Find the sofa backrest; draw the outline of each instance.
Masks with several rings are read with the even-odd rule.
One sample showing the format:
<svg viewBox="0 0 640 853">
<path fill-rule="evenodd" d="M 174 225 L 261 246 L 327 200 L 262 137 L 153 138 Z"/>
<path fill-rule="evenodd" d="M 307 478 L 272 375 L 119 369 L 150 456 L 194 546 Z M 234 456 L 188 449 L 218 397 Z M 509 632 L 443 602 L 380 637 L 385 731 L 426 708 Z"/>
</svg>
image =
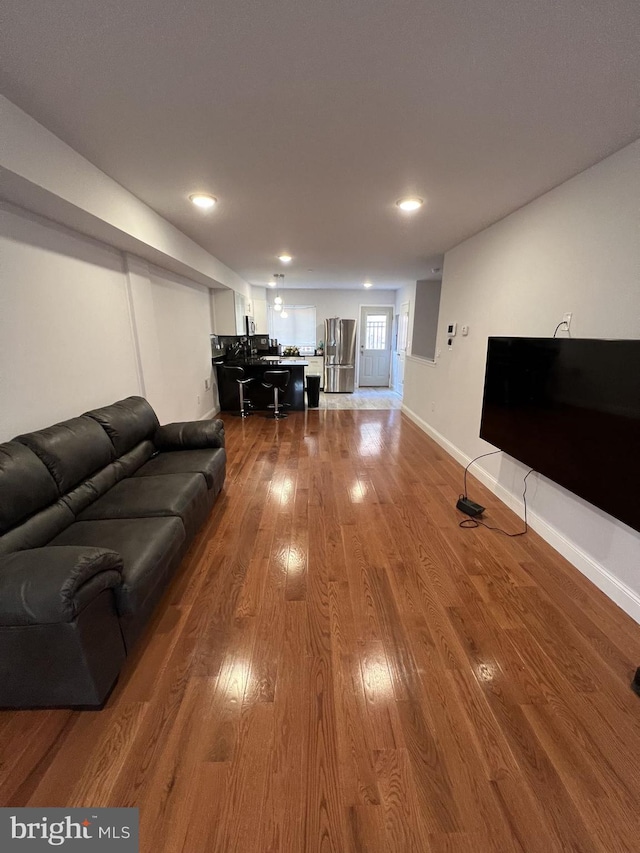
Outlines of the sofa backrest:
<svg viewBox="0 0 640 853">
<path fill-rule="evenodd" d="M 72 523 L 77 515 L 119 481 L 132 474 L 156 452 L 151 440 L 160 424 L 152 407 L 142 397 L 131 397 L 116 403 L 38 431 L 19 436 L 10 442 L 0 445 L 0 554 L 29 548 L 42 547 Z"/>
<path fill-rule="evenodd" d="M 13 528 L 32 515 L 56 501 L 59 496 L 58 487 L 50 472 L 34 452 L 22 444 L 14 441 L 0 445 L 0 535 Z"/>
<path fill-rule="evenodd" d="M 55 481 L 60 495 L 66 494 L 77 485 L 114 460 L 115 454 L 113 446 L 105 432 L 95 420 L 86 416 L 80 416 L 38 431 L 19 436 L 14 440 L 24 445 L 34 452 L 47 468 Z"/>
<path fill-rule="evenodd" d="M 59 489 L 49 469 L 31 449 L 15 440 L 0 445 L 0 554 L 44 545 L 74 521 L 74 515 L 59 500 Z"/>
<path fill-rule="evenodd" d="M 87 412 L 86 416 L 92 418 L 99 424 L 109 437 L 113 445 L 117 457 L 121 457 L 140 443 L 146 440 L 151 440 L 159 426 L 159 421 L 151 405 L 142 397 L 132 396 L 109 406 Z"/>
</svg>

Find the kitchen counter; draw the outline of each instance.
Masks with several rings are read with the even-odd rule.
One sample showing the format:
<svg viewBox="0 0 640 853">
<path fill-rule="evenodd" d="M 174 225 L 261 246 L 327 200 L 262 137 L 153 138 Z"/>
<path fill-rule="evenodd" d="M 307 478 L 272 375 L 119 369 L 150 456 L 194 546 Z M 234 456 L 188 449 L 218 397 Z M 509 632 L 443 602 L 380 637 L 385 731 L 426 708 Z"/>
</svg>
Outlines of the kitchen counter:
<svg viewBox="0 0 640 853">
<path fill-rule="evenodd" d="M 296 411 L 305 411 L 304 391 L 305 387 L 304 370 L 308 363 L 303 359 L 294 359 L 281 358 L 276 361 L 259 359 L 248 359 L 222 363 L 214 359 L 213 364 L 217 372 L 218 388 L 221 411 L 237 412 L 239 408 L 238 383 L 231 377 L 226 375 L 225 366 L 244 368 L 246 378 L 252 378 L 254 381 L 245 386 L 245 398 L 250 400 L 255 410 L 265 411 L 273 401 L 273 391 L 264 387 L 262 383 L 265 371 L 272 370 L 288 370 L 290 374 L 289 384 L 285 393 L 281 399 L 290 405 L 290 409 Z"/>
<path fill-rule="evenodd" d="M 259 360 L 263 363 L 270 365 L 278 365 L 278 367 L 299 366 L 308 366 L 308 362 L 303 358 L 284 358 L 269 357 Z"/>
</svg>

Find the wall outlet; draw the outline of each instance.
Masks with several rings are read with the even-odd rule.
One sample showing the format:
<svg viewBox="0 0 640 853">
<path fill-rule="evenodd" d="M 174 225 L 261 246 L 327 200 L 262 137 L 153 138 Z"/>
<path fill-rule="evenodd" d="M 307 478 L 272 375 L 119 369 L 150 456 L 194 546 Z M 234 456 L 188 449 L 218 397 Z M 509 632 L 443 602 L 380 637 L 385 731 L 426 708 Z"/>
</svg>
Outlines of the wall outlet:
<svg viewBox="0 0 640 853">
<path fill-rule="evenodd" d="M 461 333 L 463 336 L 467 336 L 469 331 L 469 329 L 468 325 L 463 325 L 461 328 Z"/>
<path fill-rule="evenodd" d="M 571 325 L 572 316 L 572 312 L 568 312 L 564 314 L 563 315 L 563 322 L 566 326 L 566 329 L 569 330 Z"/>
<path fill-rule="evenodd" d="M 200 395 L 197 395 L 197 405 L 200 405 L 201 403 L 201 399 Z"/>
<path fill-rule="evenodd" d="M 436 409 L 436 404 L 433 400 L 431 403 L 431 412 L 434 413 L 435 413 Z"/>
<path fill-rule="evenodd" d="M 204 386 L 206 391 L 210 391 L 211 389 L 211 382 L 210 378 L 205 378 L 204 382 Z"/>
</svg>

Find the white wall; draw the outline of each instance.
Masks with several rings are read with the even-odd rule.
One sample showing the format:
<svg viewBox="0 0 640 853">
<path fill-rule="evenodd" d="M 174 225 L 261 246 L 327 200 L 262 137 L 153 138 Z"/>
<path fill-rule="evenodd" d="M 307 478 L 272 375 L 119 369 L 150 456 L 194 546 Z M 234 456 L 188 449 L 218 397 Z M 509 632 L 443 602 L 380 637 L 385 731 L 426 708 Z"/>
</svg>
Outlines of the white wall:
<svg viewBox="0 0 640 853">
<path fill-rule="evenodd" d="M 0 207 L 0 246 L 1 268 L 0 301 L 0 440 L 7 440 L 19 433 L 32 430 L 81 413 L 87 409 L 139 392 L 122 257 L 118 252 L 40 220 L 15 211 L 6 204 Z"/>
<path fill-rule="evenodd" d="M 565 311 L 574 312 L 571 330 L 574 337 L 640 338 L 640 142 L 636 142 L 446 253 L 437 347 L 442 351 L 435 367 L 415 358 L 407 359 L 404 402 L 407 412 L 463 463 L 492 448 L 478 438 L 488 335 L 551 336 Z M 640 535 L 543 478 L 532 484 L 527 497 L 532 526 L 635 618 L 640 622 Z M 505 501 L 520 509 L 524 467 L 502 455 L 481 461 L 474 470 Z M 456 336 L 451 351 L 447 347 L 444 331 L 447 323 L 468 324 L 469 337 Z"/>
<path fill-rule="evenodd" d="M 364 305 L 395 305 L 396 291 L 371 289 L 363 290 L 315 289 L 285 289 L 279 292 L 286 305 L 316 306 L 316 344 L 323 340 L 324 334 L 324 322 L 326 318 L 338 317 L 345 319 L 356 319 L 359 326 L 360 312 L 360 307 Z M 275 295 L 274 289 L 268 288 L 267 293 L 268 304 L 272 306 Z M 287 345 L 287 341 L 283 339 L 280 343 Z"/>
<path fill-rule="evenodd" d="M 152 330 L 152 352 L 157 360 L 153 367 L 153 382 L 151 382 L 151 368 L 144 373 L 147 395 L 162 422 L 199 419 L 211 414 L 214 408 L 214 398 L 211 390 L 205 390 L 205 380 L 213 381 L 214 375 L 211 364 L 211 352 L 209 336 L 212 332 L 209 310 L 209 292 L 207 288 L 187 281 L 155 267 L 151 267 L 148 287 L 151 312 L 145 318 L 146 323 Z M 136 320 L 139 324 L 139 316 L 137 311 Z M 141 347 L 142 355 L 146 351 Z"/>
<path fill-rule="evenodd" d="M 162 421 L 195 419 L 210 414 L 217 405 L 217 393 L 204 390 L 204 378 L 211 378 L 209 335 L 212 329 L 209 290 L 4 202 L 0 207 L 0 442 L 135 393 L 147 396 Z"/>
</svg>

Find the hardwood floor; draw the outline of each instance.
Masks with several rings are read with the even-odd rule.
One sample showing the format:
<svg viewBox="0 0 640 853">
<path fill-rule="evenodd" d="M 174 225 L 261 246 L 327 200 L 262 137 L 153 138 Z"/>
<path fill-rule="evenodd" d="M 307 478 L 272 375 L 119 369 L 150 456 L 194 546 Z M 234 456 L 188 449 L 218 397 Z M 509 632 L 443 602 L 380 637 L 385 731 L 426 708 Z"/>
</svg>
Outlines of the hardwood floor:
<svg viewBox="0 0 640 853">
<path fill-rule="evenodd" d="M 5 712 L 0 715 L 0 806 L 139 806 L 142 852 L 312 853 L 316 851 L 472 853 L 610 853 L 640 850 L 640 700 L 628 687 L 640 657 L 640 629 L 534 533 L 513 541 L 487 530 L 461 530 L 454 506 L 461 483 L 461 468 L 397 410 L 311 410 L 280 421 L 225 417 L 229 462 L 226 488 L 105 709 L 96 713 L 64 711 Z M 473 479 L 473 497 L 487 506 L 491 521 L 515 530 L 521 522 Z"/>
</svg>

